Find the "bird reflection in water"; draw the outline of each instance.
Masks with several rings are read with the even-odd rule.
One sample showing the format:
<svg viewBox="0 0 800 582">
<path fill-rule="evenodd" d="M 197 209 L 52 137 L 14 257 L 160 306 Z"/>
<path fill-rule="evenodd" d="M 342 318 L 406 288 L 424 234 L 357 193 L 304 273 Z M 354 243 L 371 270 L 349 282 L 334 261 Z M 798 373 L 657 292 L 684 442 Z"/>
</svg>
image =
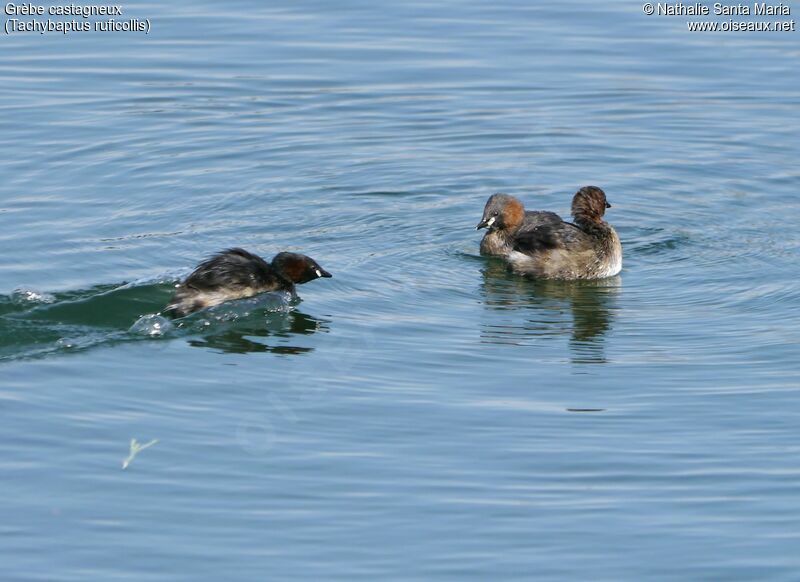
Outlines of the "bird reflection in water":
<svg viewBox="0 0 800 582">
<path fill-rule="evenodd" d="M 258 311 L 233 320 L 208 322 L 202 336 L 190 339 L 189 344 L 195 347 L 209 348 L 230 353 L 242 353 L 267 352 L 286 355 L 296 355 L 311 352 L 315 348 L 302 345 L 301 337 L 328 330 L 328 321 L 318 319 L 298 311 L 266 313 Z"/>
<path fill-rule="evenodd" d="M 498 260 L 491 260 L 483 271 L 482 292 L 485 306 L 492 312 L 491 320 L 481 326 L 481 338 L 485 343 L 520 345 L 529 345 L 536 339 L 565 337 L 568 333 L 571 358 L 574 363 L 602 363 L 606 361 L 604 339 L 612 325 L 615 299 L 621 288 L 621 276 L 592 281 L 572 281 L 536 280 L 511 274 L 504 263 Z"/>
</svg>

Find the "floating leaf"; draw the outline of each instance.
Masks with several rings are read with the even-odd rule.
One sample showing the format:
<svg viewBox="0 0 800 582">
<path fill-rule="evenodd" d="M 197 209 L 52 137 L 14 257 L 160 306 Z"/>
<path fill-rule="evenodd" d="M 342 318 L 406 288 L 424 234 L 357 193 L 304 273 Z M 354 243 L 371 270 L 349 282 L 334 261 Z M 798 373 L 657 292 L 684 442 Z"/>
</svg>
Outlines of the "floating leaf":
<svg viewBox="0 0 800 582">
<path fill-rule="evenodd" d="M 123 461 L 122 468 L 123 470 L 128 469 L 127 468 L 139 452 L 154 445 L 158 442 L 158 439 L 155 439 L 145 444 L 140 444 L 134 437 L 130 443 L 130 452 L 128 457 Z"/>
</svg>

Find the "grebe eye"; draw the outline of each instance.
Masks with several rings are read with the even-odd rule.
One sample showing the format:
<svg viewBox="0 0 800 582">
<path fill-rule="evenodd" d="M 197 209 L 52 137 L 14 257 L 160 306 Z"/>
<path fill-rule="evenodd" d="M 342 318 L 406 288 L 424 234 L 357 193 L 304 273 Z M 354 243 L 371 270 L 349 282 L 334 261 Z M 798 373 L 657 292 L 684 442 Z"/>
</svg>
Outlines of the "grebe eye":
<svg viewBox="0 0 800 582">
<path fill-rule="evenodd" d="M 492 215 L 493 216 L 498 216 L 499 214 L 499 212 L 498 211 L 494 211 Z"/>
</svg>

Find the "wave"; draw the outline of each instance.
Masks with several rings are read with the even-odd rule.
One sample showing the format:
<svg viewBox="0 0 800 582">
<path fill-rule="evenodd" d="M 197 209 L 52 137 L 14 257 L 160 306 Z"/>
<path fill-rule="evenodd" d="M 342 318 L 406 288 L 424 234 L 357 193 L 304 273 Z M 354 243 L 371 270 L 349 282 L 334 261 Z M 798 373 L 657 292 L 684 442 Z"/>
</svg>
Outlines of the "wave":
<svg viewBox="0 0 800 582">
<path fill-rule="evenodd" d="M 270 293 L 227 303 L 173 321 L 160 313 L 170 298 L 177 280 L 161 278 L 155 280 L 99 285 L 87 289 L 53 293 L 48 293 L 30 289 L 19 289 L 6 296 L 0 295 L 0 362 L 44 357 L 126 342 L 159 339 L 185 338 L 189 345 L 234 352 L 270 351 L 286 354 L 301 354 L 313 350 L 286 340 L 294 336 L 326 331 L 328 322 L 311 317 L 296 310 L 295 303 L 288 294 Z"/>
</svg>

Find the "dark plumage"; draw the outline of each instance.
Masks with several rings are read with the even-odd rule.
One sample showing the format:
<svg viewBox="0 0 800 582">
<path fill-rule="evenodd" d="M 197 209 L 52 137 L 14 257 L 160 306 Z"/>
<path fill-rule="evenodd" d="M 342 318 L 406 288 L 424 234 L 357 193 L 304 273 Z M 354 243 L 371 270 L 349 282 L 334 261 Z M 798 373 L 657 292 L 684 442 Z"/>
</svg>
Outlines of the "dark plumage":
<svg viewBox="0 0 800 582">
<path fill-rule="evenodd" d="M 225 301 L 253 296 L 263 292 L 284 290 L 295 294 L 295 285 L 305 283 L 317 278 L 332 276 L 309 257 L 301 254 L 286 252 L 278 253 L 269 264 L 260 257 L 240 248 L 231 248 L 218 253 L 203 262 L 178 286 L 174 296 L 165 311 L 176 317 L 182 317 L 190 313 L 219 304 Z"/>
<path fill-rule="evenodd" d="M 573 223 L 563 221 L 557 214 L 550 212 L 525 212 L 522 203 L 514 197 L 498 194 L 489 198 L 479 228 L 490 227 L 481 244 L 481 252 L 485 254 L 503 256 L 515 272 L 537 277 L 556 279 L 596 279 L 616 275 L 622 268 L 622 248 L 617 234 L 611 226 L 603 220 L 605 210 L 610 207 L 602 190 L 592 185 L 579 189 L 573 198 L 572 207 Z"/>
</svg>

